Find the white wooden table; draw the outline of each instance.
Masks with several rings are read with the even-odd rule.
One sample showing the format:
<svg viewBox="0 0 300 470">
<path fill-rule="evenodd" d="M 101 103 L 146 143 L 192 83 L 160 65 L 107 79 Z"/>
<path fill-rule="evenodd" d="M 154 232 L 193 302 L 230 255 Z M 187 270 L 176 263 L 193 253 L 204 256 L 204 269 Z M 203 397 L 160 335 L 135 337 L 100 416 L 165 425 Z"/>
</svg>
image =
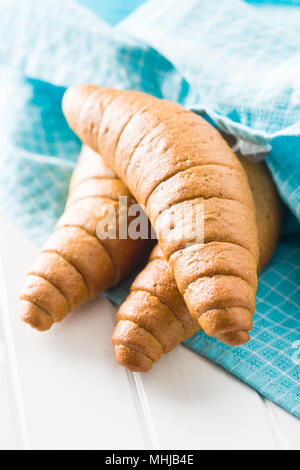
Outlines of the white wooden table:
<svg viewBox="0 0 300 470">
<path fill-rule="evenodd" d="M 92 303 L 75 313 L 46 333 L 39 334 L 20 322 L 18 315 L 18 294 L 28 268 L 39 250 L 6 216 L 0 214 L 1 239 L 0 308 L 0 449 L 20 448 L 43 449 L 300 449 L 300 422 L 272 403 L 262 398 L 253 390 L 217 366 L 181 346 L 176 351 L 165 357 L 147 375 L 133 374 L 115 364 L 111 342 L 111 337 L 115 320 L 115 308 L 102 296 Z"/>
</svg>

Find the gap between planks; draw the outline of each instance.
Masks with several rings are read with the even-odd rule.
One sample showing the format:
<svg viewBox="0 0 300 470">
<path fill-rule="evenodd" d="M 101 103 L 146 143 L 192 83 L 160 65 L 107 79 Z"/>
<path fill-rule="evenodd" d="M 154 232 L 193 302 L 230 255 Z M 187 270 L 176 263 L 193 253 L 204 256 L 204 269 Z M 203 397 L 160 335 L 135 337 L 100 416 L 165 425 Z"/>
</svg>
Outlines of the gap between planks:
<svg viewBox="0 0 300 470">
<path fill-rule="evenodd" d="M 126 369 L 127 378 L 133 395 L 133 398 L 136 409 L 138 419 L 144 439 L 145 445 L 145 450 L 160 450 L 159 443 L 151 413 L 150 408 L 143 381 L 140 373 L 133 373 Z"/>
<path fill-rule="evenodd" d="M 11 329 L 8 306 L 7 297 L 3 272 L 3 265 L 1 253 L 0 254 L 0 313 L 2 320 L 4 336 L 4 352 L 5 357 L 3 358 L 8 366 L 9 372 L 10 386 L 13 404 L 12 408 L 15 417 L 14 421 L 16 433 L 17 442 L 20 450 L 30 450 L 30 446 L 29 437 L 26 420 L 22 395 L 15 349 Z"/>
<path fill-rule="evenodd" d="M 279 425 L 273 410 L 274 404 L 268 399 L 262 396 L 258 393 L 263 402 L 265 413 L 266 418 L 276 446 L 278 450 L 291 450 L 291 449 L 285 436 L 280 430 Z"/>
<path fill-rule="evenodd" d="M 158 437 L 156 431 L 154 421 L 152 417 L 151 409 L 141 373 L 132 373 L 126 369 L 128 380 L 132 391 L 138 417 L 145 444 L 145 448 L 148 450 L 161 450 Z M 277 418 L 274 412 L 275 405 L 269 400 L 258 393 L 257 394 L 262 402 L 262 404 L 267 424 L 276 449 L 279 450 L 291 450 L 288 440 L 281 429 Z"/>
</svg>

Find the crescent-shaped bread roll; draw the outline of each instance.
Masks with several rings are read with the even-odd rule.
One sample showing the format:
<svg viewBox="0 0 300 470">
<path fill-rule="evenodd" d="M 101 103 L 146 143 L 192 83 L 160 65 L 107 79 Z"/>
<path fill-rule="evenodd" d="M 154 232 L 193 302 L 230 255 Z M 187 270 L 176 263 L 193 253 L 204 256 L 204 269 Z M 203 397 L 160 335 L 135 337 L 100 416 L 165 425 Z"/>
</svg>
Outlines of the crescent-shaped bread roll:
<svg viewBox="0 0 300 470">
<path fill-rule="evenodd" d="M 191 316 L 175 282 L 173 274 L 158 245 L 152 251 L 147 265 L 134 281 L 129 295 L 118 311 L 117 322 L 113 335 L 113 340 L 115 356 L 119 364 L 133 371 L 146 372 L 152 368 L 154 362 L 164 354 L 169 352 L 200 330 L 198 322 Z M 255 201 L 260 256 L 259 263 L 259 271 L 266 267 L 277 245 L 281 230 L 283 213 L 280 199 L 267 167 L 264 163 L 254 163 L 244 157 L 239 157 L 246 171 Z M 208 323 L 206 332 L 209 332 L 210 325 Z"/>
<path fill-rule="evenodd" d="M 257 286 L 257 268 L 259 252 L 254 202 L 246 175 L 239 160 L 217 130 L 199 116 L 170 101 L 157 99 L 149 95 L 132 91 L 121 91 L 88 85 L 71 87 L 64 95 L 63 109 L 70 126 L 84 142 L 100 153 L 106 162 L 124 182 L 138 202 L 145 207 L 148 216 L 157 234 L 159 245 L 174 274 L 175 280 L 191 314 L 206 332 L 231 345 L 241 344 L 249 340 Z"/>
<path fill-rule="evenodd" d="M 50 328 L 54 322 L 59 322 L 69 313 L 84 303 L 96 297 L 100 292 L 115 285 L 144 258 L 151 246 L 150 240 L 144 239 L 119 238 L 118 233 L 120 214 L 119 197 L 126 197 L 128 202 L 127 210 L 136 203 L 126 187 L 114 173 L 105 166 L 101 157 L 88 147 L 84 146 L 71 180 L 69 195 L 65 211 L 58 222 L 54 232 L 42 249 L 40 254 L 30 270 L 20 295 L 21 318 L 37 330 L 44 331 Z M 112 221 L 116 229 L 116 237 L 99 237 L 99 224 L 108 218 L 112 214 Z M 127 213 L 126 224 L 129 225 L 132 219 Z"/>
</svg>

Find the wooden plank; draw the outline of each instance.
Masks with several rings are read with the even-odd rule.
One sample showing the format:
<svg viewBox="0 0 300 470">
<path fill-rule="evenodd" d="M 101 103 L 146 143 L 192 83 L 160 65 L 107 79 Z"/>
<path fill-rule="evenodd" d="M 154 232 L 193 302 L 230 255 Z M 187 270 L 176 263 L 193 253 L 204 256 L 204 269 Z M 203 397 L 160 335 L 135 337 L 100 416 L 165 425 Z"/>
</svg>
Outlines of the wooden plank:
<svg viewBox="0 0 300 470">
<path fill-rule="evenodd" d="M 143 448 L 145 444 L 129 381 L 127 372 L 115 363 L 111 342 L 115 311 L 109 301 L 102 297 L 82 308 L 46 333 L 40 334 L 20 322 L 18 315 L 18 295 L 28 267 L 38 252 L 38 248 L 31 242 L 10 222 L 2 215 L 1 224 L 5 236 L 2 240 L 1 247 L 11 326 L 16 353 L 18 370 L 30 443 L 32 449 L 96 449 L 107 448 L 114 449 Z"/>
<path fill-rule="evenodd" d="M 149 374 L 141 376 L 142 387 L 146 398 L 152 422 L 148 425 L 156 430 L 154 438 L 159 448 L 164 449 L 274 449 L 278 447 L 275 441 L 266 416 L 263 402 L 255 391 L 217 366 L 184 347 L 180 346 L 173 352 L 162 359 Z"/>
</svg>

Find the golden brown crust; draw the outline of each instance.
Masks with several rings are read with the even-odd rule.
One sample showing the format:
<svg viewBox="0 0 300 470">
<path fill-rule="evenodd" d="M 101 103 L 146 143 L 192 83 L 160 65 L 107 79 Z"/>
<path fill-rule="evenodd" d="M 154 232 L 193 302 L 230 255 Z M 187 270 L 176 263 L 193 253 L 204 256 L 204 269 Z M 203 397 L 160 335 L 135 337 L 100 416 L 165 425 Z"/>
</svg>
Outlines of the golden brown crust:
<svg viewBox="0 0 300 470">
<path fill-rule="evenodd" d="M 134 372 L 146 372 L 150 371 L 153 365 L 153 360 L 144 354 L 137 351 L 131 347 L 127 347 L 119 343 L 115 345 L 114 350 L 116 359 L 119 364 L 124 365 L 130 370 Z"/>
<path fill-rule="evenodd" d="M 169 213 L 175 215 L 174 219 L 182 223 L 182 208 L 186 213 L 194 206 L 204 206 L 204 245 L 199 243 L 199 250 L 204 251 L 210 242 L 230 243 L 243 247 L 251 253 L 256 261 L 256 265 L 249 265 L 247 278 L 256 278 L 258 255 L 258 244 L 254 205 L 249 185 L 242 166 L 235 155 L 219 133 L 198 115 L 185 110 L 177 104 L 162 100 L 137 92 L 125 92 L 91 86 L 77 86 L 68 90 L 64 96 L 63 107 L 69 124 L 84 142 L 101 152 L 107 164 L 122 178 L 137 201 L 143 204 L 158 236 L 158 240 L 165 257 L 169 260 L 176 277 L 180 260 L 177 250 L 186 250 L 191 241 L 189 235 L 197 231 L 196 220 L 193 216 L 188 225 L 189 233 L 182 232 L 178 240 L 178 227 L 171 227 Z M 185 299 L 192 315 L 196 318 L 201 326 L 201 317 L 207 310 L 218 309 L 218 315 L 228 317 L 228 311 L 236 319 L 236 307 L 242 307 L 249 315 L 243 315 L 244 323 L 231 321 L 230 337 L 233 342 L 234 330 L 237 337 L 242 337 L 241 331 L 248 330 L 251 325 L 254 308 L 255 288 L 248 285 L 245 280 L 235 276 L 218 275 L 218 269 L 208 280 L 201 276 L 184 290 Z M 172 195 L 168 200 L 171 207 L 164 210 L 165 204 L 156 194 L 169 194 L 170 190 Z M 189 276 L 189 262 L 181 268 L 183 279 Z M 217 328 L 221 321 L 215 323 L 214 336 L 224 333 Z M 179 289 L 183 294 L 183 284 L 176 278 Z M 236 292 L 236 285 L 240 286 L 240 293 Z M 213 294 L 207 288 L 215 290 Z M 221 167 L 217 172 L 216 165 Z M 173 183 L 177 192 L 173 191 Z"/>
<path fill-rule="evenodd" d="M 114 285 L 130 271 L 145 255 L 150 244 L 147 240 L 118 239 L 118 230 L 116 230 L 116 238 L 98 239 L 97 230 L 98 223 L 106 217 L 110 210 L 115 210 L 118 228 L 119 206 L 118 198 L 125 195 L 128 199 L 128 208 L 134 201 L 125 185 L 117 178 L 115 174 L 104 165 L 100 155 L 84 146 L 71 180 L 69 196 L 65 211 L 58 222 L 55 231 L 44 246 L 38 258 L 31 268 L 20 296 L 21 300 L 21 313 L 22 319 L 33 327 L 41 331 L 49 329 L 53 322 L 61 321 L 66 315 L 87 301 L 92 299 L 102 291 Z M 128 216 L 128 225 L 132 219 Z"/>
<path fill-rule="evenodd" d="M 240 184 L 246 184 L 246 175 L 235 169 L 212 164 L 210 165 L 203 165 L 186 170 L 178 173 L 161 184 L 154 190 L 149 198 L 148 203 L 152 207 L 151 218 L 156 221 L 158 215 L 169 207 L 187 200 L 197 199 L 204 194 L 206 198 L 217 198 L 237 201 L 251 208 L 253 203 L 252 198 L 248 192 L 240 193 Z M 224 187 L 224 179 L 229 183 Z"/>
<path fill-rule="evenodd" d="M 182 287 L 182 293 L 184 293 L 188 286 L 194 282 L 200 277 L 218 275 L 234 276 L 239 277 L 247 282 L 256 290 L 257 284 L 257 276 L 253 274 L 254 269 L 256 266 L 256 260 L 252 254 L 246 249 L 237 244 L 215 241 L 206 244 L 206 246 L 198 247 L 192 246 L 185 250 L 180 251 L 173 255 L 172 260 L 176 268 L 175 276 L 179 279 Z M 189 263 L 189 273 L 183 268 Z"/>
<path fill-rule="evenodd" d="M 60 230 L 56 230 L 43 247 L 43 251 L 51 253 L 54 252 L 63 258 L 81 274 L 89 293 L 89 298 L 92 299 L 101 291 L 102 287 L 106 289 L 114 283 L 115 275 L 115 270 L 111 258 L 101 243 L 99 243 L 95 236 L 90 235 L 85 231 L 76 227 L 65 227 Z"/>
<path fill-rule="evenodd" d="M 30 301 L 22 300 L 21 298 L 20 303 L 20 311 L 21 317 L 23 321 L 30 324 L 34 328 L 41 332 L 50 329 L 53 324 L 53 321 L 49 314 L 40 307 L 36 305 Z"/>
<path fill-rule="evenodd" d="M 28 275 L 22 290 L 20 297 L 21 300 L 25 300 L 34 304 L 39 307 L 49 315 L 53 322 L 59 321 L 69 312 L 69 304 L 67 300 L 60 290 L 56 288 L 53 284 L 43 277 L 32 275 Z"/>
<path fill-rule="evenodd" d="M 183 298 L 184 297 L 178 295 L 178 288 L 173 275 L 170 279 L 168 265 L 166 260 L 150 260 L 146 267 L 137 277 L 131 287 L 131 292 L 140 291 L 148 292 L 159 300 L 161 304 L 166 306 L 173 316 L 181 325 L 186 338 L 190 337 L 190 332 L 194 330 L 194 319 L 188 314 L 188 310 Z"/>
<path fill-rule="evenodd" d="M 162 250 L 174 270 L 178 258 L 177 254 L 179 250 L 188 250 L 186 237 L 178 237 L 178 230 L 168 230 L 169 224 L 172 218 L 171 214 L 177 211 L 181 214 L 187 214 L 191 206 L 202 205 L 204 222 L 203 223 L 204 228 L 203 247 L 202 243 L 198 245 L 198 249 L 205 250 L 209 243 L 215 241 L 234 244 L 243 247 L 253 255 L 257 263 L 258 255 L 258 244 L 256 234 L 256 225 L 255 218 L 249 216 L 249 209 L 238 202 L 231 200 L 224 200 L 219 198 L 201 199 L 199 198 L 192 201 L 185 201 L 175 205 L 161 213 L 156 220 L 154 224 L 157 235 Z M 179 221 L 184 229 L 185 220 L 184 218 Z"/>
<path fill-rule="evenodd" d="M 130 348 L 137 351 L 146 356 L 152 360 L 152 362 L 157 362 L 162 356 L 164 352 L 163 347 L 159 340 L 150 332 L 143 327 L 141 327 L 136 323 L 130 320 L 124 320 L 120 319 L 118 324 L 119 324 L 120 337 L 118 343 L 122 345 L 127 347 L 127 344 L 130 344 Z"/>
<path fill-rule="evenodd" d="M 153 295 L 144 290 L 140 289 L 135 285 L 127 299 L 126 306 L 121 307 L 118 312 L 117 321 L 123 321 L 128 320 L 151 333 L 160 343 L 164 352 L 167 353 L 173 349 L 173 344 L 177 343 L 181 338 L 186 336 L 186 331 L 183 324 L 169 307 L 161 301 L 157 294 L 153 293 Z M 150 287 L 147 286 L 150 292 Z"/>
<path fill-rule="evenodd" d="M 279 197 L 275 184 L 265 163 L 264 162 L 256 163 L 245 157 L 239 154 L 239 158 L 246 172 L 254 198 L 256 209 L 256 223 L 258 228 L 259 252 L 260 250 L 259 265 L 259 271 L 262 271 L 267 265 L 278 243 L 281 231 L 283 215 L 283 205 Z"/>
<path fill-rule="evenodd" d="M 44 278 L 59 290 L 66 300 L 69 305 L 69 309 L 72 310 L 76 309 L 81 303 L 88 300 L 89 296 L 88 290 L 81 274 L 70 263 L 55 252 L 42 252 L 33 265 L 30 270 L 29 275 L 33 275 Z"/>
<path fill-rule="evenodd" d="M 158 333 L 172 331 L 170 335 L 166 334 L 164 346 L 168 340 L 168 349 L 164 352 L 169 352 L 183 341 L 197 332 L 200 328 L 198 322 L 192 318 L 179 292 L 178 288 L 174 289 L 174 277 L 170 267 L 166 261 L 158 244 L 151 252 L 148 264 L 135 280 L 132 286 L 131 293 L 119 309 L 116 325 L 113 336 L 115 356 L 119 364 L 133 371 L 146 372 L 152 368 L 153 363 L 130 347 L 130 342 L 120 350 L 120 337 L 119 320 L 125 318 L 130 319 L 140 326 L 152 331 L 159 337 Z M 250 252 L 237 245 L 215 242 L 211 242 L 207 250 L 197 251 L 192 245 L 186 252 L 180 253 L 180 261 L 177 265 L 177 275 L 184 290 L 200 276 L 210 276 L 215 273 L 237 276 L 246 281 L 255 288 L 257 276 L 253 276 L 253 270 L 248 270 L 246 266 L 256 266 L 256 260 Z M 263 269 L 269 261 L 276 247 L 281 230 L 282 218 L 282 205 L 271 177 L 264 163 L 244 163 L 245 158 L 241 159 L 245 168 L 252 190 L 256 208 L 256 219 L 260 251 L 259 271 Z M 200 317 L 207 334 L 214 334 L 215 328 L 219 330 L 217 337 L 220 341 L 235 346 L 250 340 L 248 331 L 240 330 L 238 334 L 225 331 L 240 323 L 242 328 L 249 320 L 248 311 L 240 307 L 233 307 L 229 310 L 222 310 L 222 316 L 217 309 L 208 311 Z M 177 312 L 183 321 L 191 321 L 190 328 L 187 333 L 183 328 L 178 328 L 178 321 L 174 314 L 166 320 L 165 312 L 166 306 L 159 301 L 167 295 L 167 300 L 172 297 L 172 303 L 177 305 Z M 189 267 L 188 274 L 180 268 L 188 263 Z M 228 263 L 228 258 L 233 260 L 233 263 Z"/>
</svg>

